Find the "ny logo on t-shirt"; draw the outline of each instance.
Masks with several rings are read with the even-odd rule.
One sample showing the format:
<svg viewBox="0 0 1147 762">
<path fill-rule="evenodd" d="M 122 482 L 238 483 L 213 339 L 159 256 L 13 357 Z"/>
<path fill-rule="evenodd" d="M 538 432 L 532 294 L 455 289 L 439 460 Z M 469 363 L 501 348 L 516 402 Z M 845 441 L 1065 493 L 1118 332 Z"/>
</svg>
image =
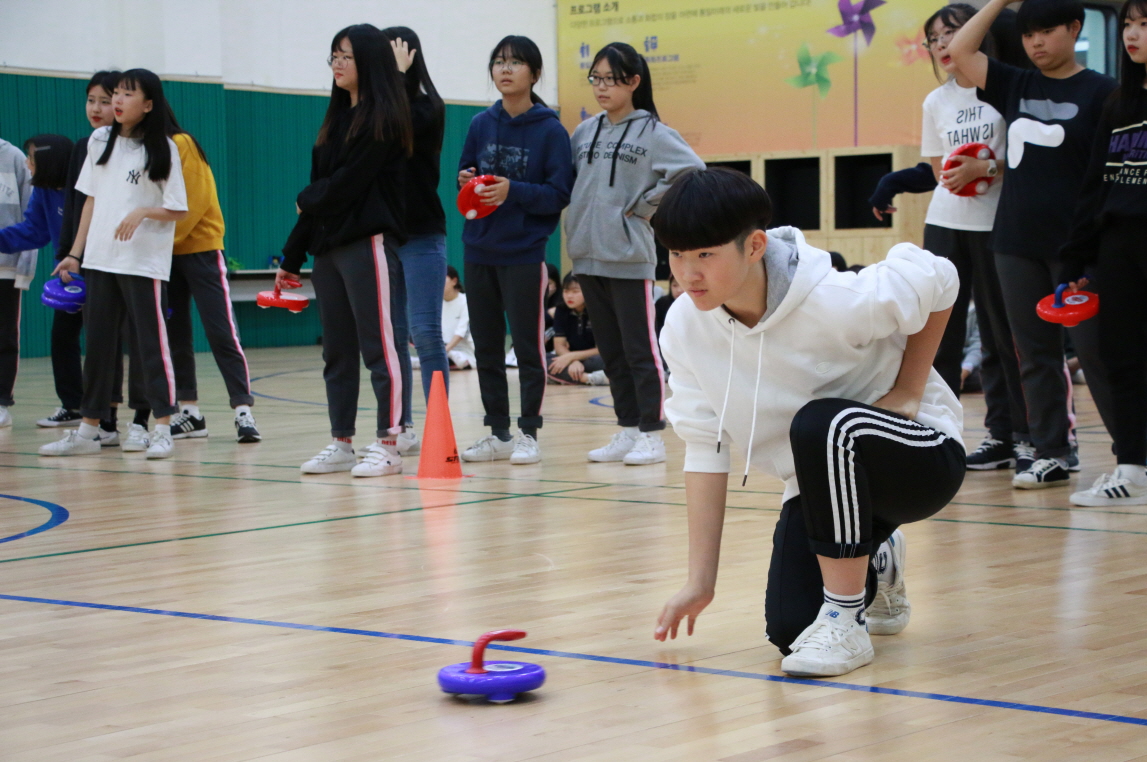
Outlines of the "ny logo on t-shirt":
<svg viewBox="0 0 1147 762">
<path fill-rule="evenodd" d="M 129 170 L 127 177 L 127 182 L 138 185 L 141 177 L 141 172 L 137 170 Z"/>
</svg>

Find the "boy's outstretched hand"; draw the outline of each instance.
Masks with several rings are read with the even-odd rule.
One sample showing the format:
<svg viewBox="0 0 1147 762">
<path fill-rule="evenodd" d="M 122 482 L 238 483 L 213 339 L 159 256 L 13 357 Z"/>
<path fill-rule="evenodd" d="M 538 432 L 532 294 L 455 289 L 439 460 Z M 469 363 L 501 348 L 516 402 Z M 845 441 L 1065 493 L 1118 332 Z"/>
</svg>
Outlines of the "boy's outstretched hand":
<svg viewBox="0 0 1147 762">
<path fill-rule="evenodd" d="M 875 402 L 874 406 L 903 416 L 913 421 L 919 411 L 920 396 L 904 390 L 894 387 L 891 391 Z"/>
<path fill-rule="evenodd" d="M 711 589 L 704 589 L 687 584 L 683 589 L 673 596 L 665 605 L 659 617 L 654 636 L 658 641 L 665 641 L 667 637 L 676 639 L 679 623 L 683 618 L 688 617 L 687 628 L 687 635 L 693 634 L 696 619 L 700 612 L 712 602 L 715 592 Z"/>
</svg>

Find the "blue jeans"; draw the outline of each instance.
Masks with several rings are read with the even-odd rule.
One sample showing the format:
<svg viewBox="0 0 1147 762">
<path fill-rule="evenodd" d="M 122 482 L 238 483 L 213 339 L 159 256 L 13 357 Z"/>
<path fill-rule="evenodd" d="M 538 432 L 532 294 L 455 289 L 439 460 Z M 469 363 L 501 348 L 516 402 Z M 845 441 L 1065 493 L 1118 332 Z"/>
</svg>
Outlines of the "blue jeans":
<svg viewBox="0 0 1147 762">
<path fill-rule="evenodd" d="M 406 244 L 398 249 L 398 256 L 403 266 L 406 289 L 404 305 L 395 304 L 393 316 L 396 343 L 404 377 L 403 393 L 404 399 L 405 423 L 412 424 L 412 370 L 409 358 L 409 340 L 412 335 L 420 361 L 424 394 L 428 399 L 434 371 L 441 371 L 448 391 L 449 387 L 449 367 L 442 335 L 441 318 L 443 295 L 446 273 L 446 242 L 443 234 L 411 236 Z"/>
</svg>

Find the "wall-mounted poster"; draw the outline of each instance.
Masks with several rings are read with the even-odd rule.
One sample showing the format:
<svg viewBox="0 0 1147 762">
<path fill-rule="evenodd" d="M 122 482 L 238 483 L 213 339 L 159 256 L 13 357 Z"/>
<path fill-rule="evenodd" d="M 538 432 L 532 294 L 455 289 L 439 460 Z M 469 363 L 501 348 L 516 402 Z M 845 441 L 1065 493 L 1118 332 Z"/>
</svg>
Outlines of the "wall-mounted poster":
<svg viewBox="0 0 1147 762">
<path fill-rule="evenodd" d="M 649 61 L 655 100 L 663 119 L 680 131 L 702 156 L 875 145 L 919 144 L 922 100 L 938 84 L 924 43 L 922 24 L 944 0 L 773 0 L 733 3 L 716 0 L 612 0 L 608 2 L 558 3 L 559 95 L 563 121 L 569 129 L 599 111 L 587 78 L 595 52 L 612 40 L 632 44 Z"/>
</svg>

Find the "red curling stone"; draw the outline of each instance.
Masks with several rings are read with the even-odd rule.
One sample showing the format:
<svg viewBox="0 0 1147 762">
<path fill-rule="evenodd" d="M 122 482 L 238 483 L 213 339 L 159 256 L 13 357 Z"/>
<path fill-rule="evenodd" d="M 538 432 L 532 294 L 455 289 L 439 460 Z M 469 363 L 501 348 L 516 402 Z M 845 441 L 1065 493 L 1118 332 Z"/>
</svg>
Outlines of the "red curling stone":
<svg viewBox="0 0 1147 762">
<path fill-rule="evenodd" d="M 1046 321 L 1061 324 L 1067 327 L 1075 327 L 1081 322 L 1095 316 L 1099 309 L 1099 297 L 1096 293 L 1085 291 L 1076 291 L 1064 296 L 1064 293 L 1068 287 L 1067 283 L 1057 286 L 1056 292 L 1041 299 L 1037 306 L 1037 314 Z"/>
<path fill-rule="evenodd" d="M 494 703 L 506 703 L 514 700 L 518 695 L 541 687 L 545 680 L 545 670 L 540 666 L 532 663 L 513 661 L 483 661 L 485 647 L 492 641 L 509 641 L 524 638 L 527 632 L 519 630 L 500 630 L 485 633 L 474 644 L 471 661 L 450 665 L 441 669 L 438 674 L 438 681 L 442 691 L 454 695 L 479 695 Z"/>
<path fill-rule="evenodd" d="M 943 171 L 948 171 L 958 165 L 951 158 L 958 156 L 964 156 L 982 160 L 995 159 L 994 154 L 988 146 L 982 143 L 971 143 L 960 146 L 953 151 L 943 165 Z M 986 193 L 994 179 L 990 177 L 981 177 L 970 182 L 954 193 L 955 196 L 970 197 Z"/>
<path fill-rule="evenodd" d="M 302 295 L 287 293 L 282 293 L 277 286 L 274 290 L 258 292 L 256 299 L 257 305 L 262 308 L 277 307 L 286 309 L 293 313 L 299 313 L 309 305 L 309 299 Z M 302 282 L 293 280 L 284 279 L 283 286 L 290 289 L 301 288 Z"/>
<path fill-rule="evenodd" d="M 486 186 L 497 182 L 497 178 L 493 175 L 481 175 L 471 178 L 461 189 L 457 198 L 457 208 L 467 220 L 480 219 L 494 212 L 498 206 L 485 204 L 477 192 Z"/>
</svg>

